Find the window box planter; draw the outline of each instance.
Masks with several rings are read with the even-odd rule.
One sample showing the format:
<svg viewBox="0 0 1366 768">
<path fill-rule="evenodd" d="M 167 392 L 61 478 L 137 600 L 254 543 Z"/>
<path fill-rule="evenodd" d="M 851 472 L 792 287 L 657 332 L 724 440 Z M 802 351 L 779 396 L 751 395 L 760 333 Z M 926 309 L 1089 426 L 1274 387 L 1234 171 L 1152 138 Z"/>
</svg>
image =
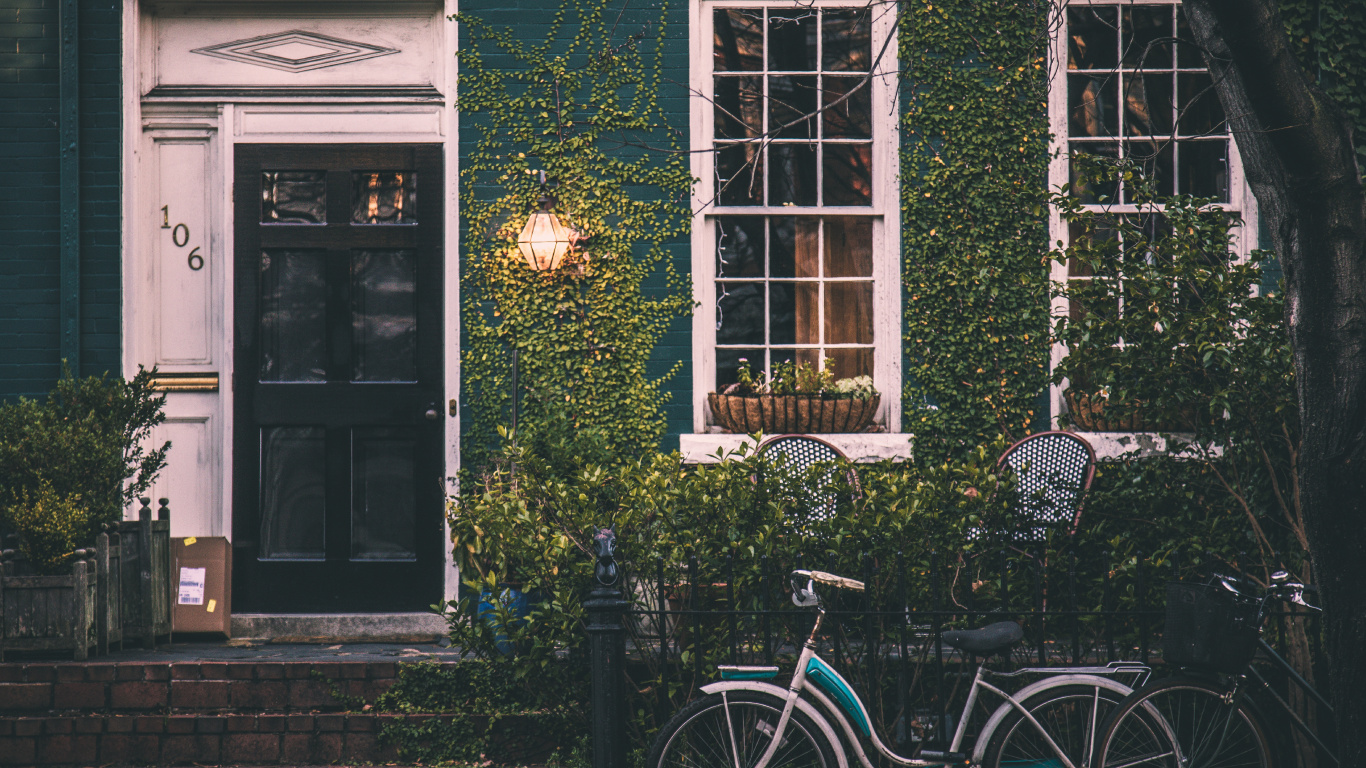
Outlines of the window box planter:
<svg viewBox="0 0 1366 768">
<path fill-rule="evenodd" d="M 878 411 L 880 395 L 862 398 L 804 394 L 728 394 L 708 393 L 708 401 L 715 423 L 728 432 L 739 434 L 762 432 L 768 434 L 803 433 L 856 433 L 868 429 Z"/>
<path fill-rule="evenodd" d="M 87 660 L 91 648 L 98 645 L 97 622 L 98 578 L 92 563 L 96 550 L 78 549 L 69 575 L 15 575 L 25 570 L 25 563 L 13 557 L 13 549 L 0 553 L 5 559 L 0 565 L 0 661 L 5 652 L 23 650 L 54 651 L 71 651 L 75 660 Z"/>
<path fill-rule="evenodd" d="M 1122 413 L 1123 409 L 1112 406 L 1103 394 L 1081 392 L 1068 388 L 1064 393 L 1073 426 L 1077 431 L 1100 432 L 1190 432 L 1196 423 L 1196 412 L 1193 408 L 1183 411 L 1176 422 L 1150 420 L 1134 412 Z"/>
</svg>

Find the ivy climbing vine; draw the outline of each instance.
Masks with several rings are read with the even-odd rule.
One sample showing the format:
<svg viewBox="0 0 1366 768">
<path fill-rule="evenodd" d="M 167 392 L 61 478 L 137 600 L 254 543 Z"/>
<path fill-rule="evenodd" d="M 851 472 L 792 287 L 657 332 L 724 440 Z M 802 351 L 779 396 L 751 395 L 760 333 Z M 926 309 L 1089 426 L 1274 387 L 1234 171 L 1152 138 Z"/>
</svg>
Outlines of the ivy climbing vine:
<svg viewBox="0 0 1366 768">
<path fill-rule="evenodd" d="M 1366 175 L 1366 4 L 1356 0 L 1281 0 L 1281 12 L 1292 47 L 1301 63 L 1327 94 L 1342 108 L 1355 128 L 1356 148 L 1360 170 Z"/>
<path fill-rule="evenodd" d="M 679 362 L 661 378 L 646 371 L 651 352 L 672 321 L 692 309 L 691 288 L 670 262 L 668 245 L 688 232 L 691 178 L 677 132 L 671 129 L 661 106 L 668 8 L 608 11 L 612 0 L 585 0 L 558 8 L 544 27 L 544 42 L 530 44 L 515 29 L 493 26 L 474 13 L 454 17 L 462 26 L 459 97 L 463 120 L 477 138 L 464 157 L 462 171 L 462 394 L 471 412 L 464 434 L 463 466 L 477 469 L 484 464 L 512 403 L 511 351 L 518 350 L 523 434 L 553 428 L 599 432 L 623 457 L 657 445 L 665 427 L 663 382 L 678 372 Z M 557 214 L 583 237 L 559 271 L 533 272 L 518 253 L 515 238 L 542 192 L 538 171 L 550 178 Z"/>
<path fill-rule="evenodd" d="M 906 430 L 916 433 L 917 454 L 932 460 L 981 443 L 999 433 L 1020 437 L 1045 415 L 1039 400 L 1046 387 L 1049 344 L 1046 177 L 1048 154 L 1046 45 L 1050 3 L 1040 0 L 921 0 L 901 5 L 899 51 L 902 74 L 902 194 L 906 374 Z"/>
</svg>

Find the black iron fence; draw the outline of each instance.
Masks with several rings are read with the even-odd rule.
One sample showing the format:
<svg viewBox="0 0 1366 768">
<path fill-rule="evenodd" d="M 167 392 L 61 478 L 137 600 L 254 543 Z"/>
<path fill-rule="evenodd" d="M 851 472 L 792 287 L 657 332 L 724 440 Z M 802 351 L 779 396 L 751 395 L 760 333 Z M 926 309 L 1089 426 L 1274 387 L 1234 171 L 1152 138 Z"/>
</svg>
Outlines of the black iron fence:
<svg viewBox="0 0 1366 768">
<path fill-rule="evenodd" d="M 797 568 L 825 570 L 865 582 L 863 593 L 822 587 L 828 615 L 822 631 L 820 653 L 854 685 L 887 738 L 906 751 L 917 741 L 935 744 L 952 731 L 975 661 L 941 642 L 941 631 L 1009 620 L 1020 622 L 1026 637 L 1007 657 L 991 661 L 998 667 L 1090 665 L 1132 660 L 1159 667 L 1165 583 L 1231 567 L 1169 552 L 1157 557 L 997 545 L 917 557 L 843 553 L 828 547 L 825 557 L 730 556 L 704 562 L 692 557 L 682 563 L 616 557 L 609 531 L 598 537 L 597 585 L 586 606 L 592 668 L 594 764 L 598 768 L 624 768 L 629 746 L 643 749 L 654 731 L 724 664 L 778 665 L 788 672 L 814 622 L 813 612 L 792 605 L 788 575 Z M 1273 620 L 1267 639 L 1279 640 L 1283 622 Z"/>
</svg>

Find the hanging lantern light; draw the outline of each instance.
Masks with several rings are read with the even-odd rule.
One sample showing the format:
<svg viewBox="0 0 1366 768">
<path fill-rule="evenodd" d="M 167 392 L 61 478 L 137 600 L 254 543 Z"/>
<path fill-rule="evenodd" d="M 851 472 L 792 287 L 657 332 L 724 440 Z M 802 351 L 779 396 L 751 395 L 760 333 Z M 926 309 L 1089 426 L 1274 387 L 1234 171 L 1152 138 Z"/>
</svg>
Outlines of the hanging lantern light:
<svg viewBox="0 0 1366 768">
<path fill-rule="evenodd" d="M 536 271 L 553 271 L 559 267 L 573 242 L 573 234 L 569 228 L 563 225 L 551 209 L 555 200 L 548 195 L 542 194 L 538 201 L 541 209 L 531 214 L 519 235 L 517 241 L 519 250 L 531 268 Z M 541 184 L 545 183 L 544 171 L 541 173 Z"/>
</svg>

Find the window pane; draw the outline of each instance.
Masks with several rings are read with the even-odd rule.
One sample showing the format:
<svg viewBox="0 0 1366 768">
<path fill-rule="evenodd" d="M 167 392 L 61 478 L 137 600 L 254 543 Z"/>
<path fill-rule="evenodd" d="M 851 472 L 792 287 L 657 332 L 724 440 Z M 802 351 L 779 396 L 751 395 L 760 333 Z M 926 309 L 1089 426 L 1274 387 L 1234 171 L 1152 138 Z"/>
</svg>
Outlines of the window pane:
<svg viewBox="0 0 1366 768">
<path fill-rule="evenodd" d="M 1173 6 L 1127 8 L 1122 11 L 1124 62 L 1125 67 L 1140 67 L 1144 69 L 1170 68 L 1172 64 L 1172 44 L 1170 39 L 1173 34 L 1172 18 Z"/>
<path fill-rule="evenodd" d="M 825 108 L 822 114 L 824 138 L 871 138 L 871 109 L 869 85 L 862 76 L 824 76 L 823 81 L 823 104 Z M 847 94 L 849 98 L 839 100 Z"/>
<path fill-rule="evenodd" d="M 868 206 L 872 204 L 872 193 L 871 144 L 824 144 L 824 205 Z"/>
<path fill-rule="evenodd" d="M 874 350 L 870 348 L 843 348 L 827 350 L 827 358 L 831 360 L 831 367 L 833 375 L 838 379 L 873 375 L 873 360 Z"/>
<path fill-rule="evenodd" d="M 1118 41 L 1117 13 L 1115 8 L 1088 9 L 1068 7 L 1067 18 L 1069 41 L 1068 69 L 1116 69 L 1118 61 L 1117 51 Z"/>
<path fill-rule="evenodd" d="M 325 430 L 321 427 L 269 427 L 262 430 L 260 559 L 294 559 L 325 560 Z"/>
<path fill-rule="evenodd" d="M 1208 73 L 1182 73 L 1178 76 L 1179 133 L 1183 135 L 1200 135 L 1223 134 L 1226 130 L 1224 123 L 1225 114 L 1212 85 L 1212 79 Z"/>
<path fill-rule="evenodd" d="M 775 71 L 815 71 L 817 67 L 817 36 L 816 11 L 803 9 L 781 10 L 770 9 L 769 14 L 769 40 L 768 57 L 769 69 Z"/>
<path fill-rule="evenodd" d="M 717 282 L 717 343 L 725 345 L 764 345 L 765 300 L 764 302 L 764 283 L 743 283 Z"/>
<path fill-rule="evenodd" d="M 1114 136 L 1117 132 L 1116 120 L 1117 108 L 1116 98 L 1117 78 L 1114 74 L 1094 75 L 1073 74 L 1068 76 L 1069 92 L 1069 134 L 1073 136 Z"/>
<path fill-rule="evenodd" d="M 1083 203 L 1092 204 L 1102 202 L 1116 202 L 1116 188 L 1113 179 L 1104 179 L 1097 183 L 1084 182 L 1079 179 L 1074 164 L 1071 164 L 1071 194 L 1080 198 Z M 1118 158 L 1118 144 L 1113 142 L 1071 142 L 1069 147 L 1072 154 L 1084 153 L 1113 160 Z"/>
<path fill-rule="evenodd" d="M 738 381 L 736 373 L 742 359 L 748 361 L 751 371 L 756 374 L 766 369 L 764 349 L 717 349 L 717 374 L 716 385 L 717 391 L 721 391 L 727 386 Z"/>
<path fill-rule="evenodd" d="M 415 559 L 415 473 L 416 439 L 411 428 L 356 428 L 353 432 L 353 486 L 351 529 L 351 558 L 355 560 L 371 560 L 398 561 Z"/>
<path fill-rule="evenodd" d="M 873 343 L 872 302 L 872 282 L 829 282 L 825 287 L 826 294 L 825 321 L 826 343 L 840 344 L 844 343 L 869 344 Z"/>
<path fill-rule="evenodd" d="M 262 173 L 262 223 L 299 224 L 326 224 L 326 174 L 322 171 L 267 171 Z"/>
<path fill-rule="evenodd" d="M 1228 202 L 1227 143 L 1223 140 L 1206 141 L 1183 141 L 1178 143 L 1179 170 L 1178 175 L 1178 193 L 1202 197 L 1211 197 L 1221 202 Z"/>
<path fill-rule="evenodd" d="M 786 144 L 771 144 L 768 152 L 770 164 L 769 173 L 769 205 L 783 205 L 787 204 L 811 206 L 816 204 L 816 147 L 811 144 Z"/>
<path fill-rule="evenodd" d="M 1114 257 L 1118 252 L 1118 232 L 1113 220 L 1107 221 L 1099 218 L 1089 233 L 1086 226 L 1079 222 L 1069 222 L 1069 242 L 1074 245 L 1083 246 L 1095 252 L 1095 257 L 1103 259 Z M 1088 277 L 1094 275 L 1091 265 L 1072 257 L 1068 262 L 1068 277 Z"/>
<path fill-rule="evenodd" d="M 416 224 L 416 173 L 411 171 L 367 171 L 353 173 L 352 223 L 392 225 Z"/>
<path fill-rule="evenodd" d="M 1168 136 L 1172 130 L 1172 78 L 1170 72 L 1153 75 L 1125 75 L 1123 97 L 1125 105 L 1125 135 L 1149 135 Z"/>
<path fill-rule="evenodd" d="M 812 282 L 795 283 L 795 343 L 815 345 L 820 343 L 819 332 L 819 284 Z"/>
<path fill-rule="evenodd" d="M 1171 140 L 1125 141 L 1125 154 L 1141 166 L 1145 178 L 1153 181 L 1158 195 L 1172 195 L 1174 187 L 1174 177 L 1172 164 L 1173 150 Z M 1124 194 L 1125 202 L 1135 202 L 1132 187 L 1126 183 Z"/>
<path fill-rule="evenodd" d="M 408 250 L 365 250 L 351 252 L 351 297 L 353 358 L 352 381 L 416 381 L 417 305 L 416 293 L 417 271 L 416 252 Z"/>
<path fill-rule="evenodd" d="M 769 76 L 769 132 L 773 138 L 816 139 L 816 119 L 817 103 L 816 76 Z"/>
<path fill-rule="evenodd" d="M 260 304 L 260 382 L 321 382 L 326 380 L 326 289 L 325 274 L 326 252 L 319 250 L 272 250 L 261 253 L 259 290 Z"/>
<path fill-rule="evenodd" d="M 872 277 L 872 220 L 864 217 L 827 217 L 825 221 L 825 272 L 827 277 Z"/>
<path fill-rule="evenodd" d="M 757 138 L 763 131 L 763 115 L 761 107 L 763 99 L 761 78 L 750 76 L 717 76 L 715 80 L 714 109 L 714 129 L 716 138 Z"/>
<path fill-rule="evenodd" d="M 774 277 L 819 277 L 818 256 L 818 219 L 807 217 L 775 217 L 771 220 L 770 243 L 770 275 Z"/>
<path fill-rule="evenodd" d="M 868 71 L 871 61 L 871 34 L 870 11 L 867 7 L 847 10 L 828 10 L 824 12 L 822 36 L 822 69 L 829 71 Z"/>
<path fill-rule="evenodd" d="M 763 57 L 763 9 L 717 9 L 713 16 L 714 54 L 714 71 L 757 71 L 762 69 Z"/>
<path fill-rule="evenodd" d="M 1191 31 L 1183 8 L 1178 8 L 1177 13 L 1177 35 L 1179 39 L 1177 46 L 1177 66 L 1181 68 L 1205 68 L 1205 63 L 1199 47 L 1194 41 L 1194 37 Z"/>
<path fill-rule="evenodd" d="M 715 155 L 717 202 L 721 205 L 763 205 L 763 176 L 762 157 L 758 154 L 758 143 L 719 145 Z"/>
<path fill-rule="evenodd" d="M 725 217 L 717 219 L 717 259 L 716 274 L 717 278 L 734 277 L 762 277 L 764 254 L 764 219 L 759 217 Z"/>
<path fill-rule="evenodd" d="M 769 316 L 770 336 L 768 343 L 779 345 L 789 345 L 797 343 L 797 317 L 795 289 L 796 284 L 788 282 L 771 282 L 769 288 L 770 312 Z"/>
</svg>

